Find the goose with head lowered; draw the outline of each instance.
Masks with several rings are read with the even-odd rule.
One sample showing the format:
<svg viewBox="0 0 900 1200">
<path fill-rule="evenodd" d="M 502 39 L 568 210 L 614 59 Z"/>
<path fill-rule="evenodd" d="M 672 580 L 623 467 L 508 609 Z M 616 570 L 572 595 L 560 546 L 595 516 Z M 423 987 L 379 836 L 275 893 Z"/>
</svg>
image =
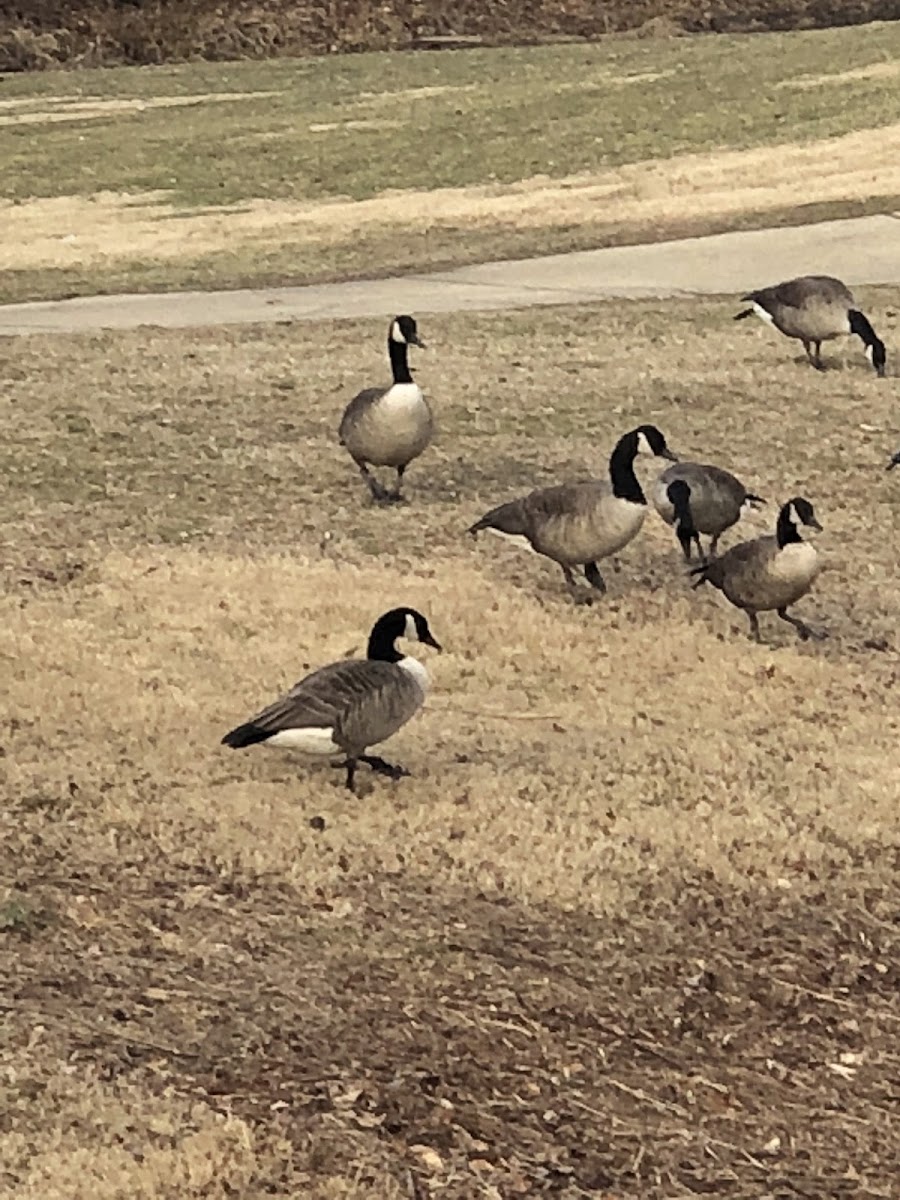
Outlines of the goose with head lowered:
<svg viewBox="0 0 900 1200">
<path fill-rule="evenodd" d="M 367 388 L 357 394 L 346 408 L 339 426 L 339 440 L 354 460 L 374 499 L 379 502 L 397 502 L 402 500 L 402 483 L 407 466 L 425 450 L 433 438 L 434 424 L 432 411 L 420 387 L 414 382 L 408 363 L 408 352 L 410 345 L 425 349 L 425 344 L 419 339 L 416 321 L 410 315 L 400 315 L 393 319 L 389 328 L 388 347 L 393 379 L 389 386 Z M 392 467 L 397 473 L 396 488 L 389 492 L 369 469 L 373 467 Z"/>
<path fill-rule="evenodd" d="M 656 511 L 669 526 L 675 525 L 686 558 L 690 560 L 692 543 L 696 544 L 698 557 L 704 558 L 698 533 L 710 535 L 709 556 L 715 557 L 720 536 L 735 524 L 748 506 L 766 503 L 762 498 L 748 491 L 744 484 L 733 474 L 715 465 L 684 461 L 676 464 L 663 471 L 651 489 L 651 498 Z M 680 532 L 684 504 L 689 502 L 693 536 L 685 541 Z"/>
<path fill-rule="evenodd" d="M 825 637 L 824 633 L 813 629 L 787 612 L 788 608 L 809 592 L 821 568 L 815 547 L 800 536 L 799 525 L 820 531 L 822 527 L 816 518 L 812 505 L 806 498 L 798 496 L 785 503 L 779 513 L 775 533 L 738 544 L 721 556 L 692 569 L 689 574 L 697 577 L 694 588 L 708 582 L 723 593 L 730 602 L 748 615 L 753 639 L 761 642 L 757 613 L 775 610 L 780 618 L 793 626 L 802 640 Z"/>
<path fill-rule="evenodd" d="M 867 317 L 857 308 L 853 295 L 846 285 L 834 277 L 818 275 L 806 275 L 746 294 L 741 299 L 751 301 L 751 306 L 737 314 L 734 319 L 740 320 L 755 314 L 788 337 L 801 340 L 810 363 L 819 370 L 825 370 L 821 357 L 821 342 L 854 333 L 864 342 L 866 355 L 878 375 L 884 377 L 886 365 L 886 349 Z"/>
<path fill-rule="evenodd" d="M 637 535 L 643 524 L 647 509 L 646 498 L 634 470 L 634 460 L 640 452 L 678 461 L 658 427 L 642 425 L 620 437 L 609 460 L 609 481 L 591 480 L 542 488 L 492 509 L 469 528 L 473 536 L 484 529 L 527 546 L 560 565 L 570 593 L 577 603 L 591 603 L 591 596 L 580 594 L 572 569 L 580 566 L 589 584 L 598 592 L 605 592 L 606 586 L 596 563 L 619 551 Z"/>
<path fill-rule="evenodd" d="M 364 763 L 378 773 L 397 779 L 409 772 L 365 751 L 391 737 L 414 716 L 425 700 L 429 685 L 428 672 L 418 660 L 399 651 L 396 642 L 403 638 L 442 650 L 430 631 L 427 619 L 415 609 L 400 607 L 384 613 L 371 628 L 366 659 L 344 660 L 327 665 L 300 680 L 288 693 L 258 713 L 255 717 L 227 733 L 221 743 L 237 750 L 260 743 L 295 750 L 313 757 L 333 759 L 340 756 L 347 771 L 346 785 L 352 792 L 358 763 Z"/>
</svg>

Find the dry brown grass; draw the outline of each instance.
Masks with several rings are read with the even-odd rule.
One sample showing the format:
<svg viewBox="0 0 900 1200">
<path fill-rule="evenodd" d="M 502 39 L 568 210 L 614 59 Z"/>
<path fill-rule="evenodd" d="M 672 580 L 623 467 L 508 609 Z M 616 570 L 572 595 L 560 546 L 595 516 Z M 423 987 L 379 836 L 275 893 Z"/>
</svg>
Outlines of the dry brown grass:
<svg viewBox="0 0 900 1200">
<path fill-rule="evenodd" d="M 893 395 L 849 344 L 828 355 L 835 368 L 821 377 L 794 360 L 787 342 L 730 323 L 731 304 L 695 301 L 421 319 L 431 350 L 418 367 L 440 417 L 441 441 L 410 473 L 411 505 L 388 513 L 370 507 L 333 437 L 338 412 L 356 385 L 382 373 L 382 322 L 5 341 L 0 350 L 10 401 L 2 412 L 4 563 L 0 648 L 7 681 L 0 916 L 5 955 L 0 1194 L 19 1197 L 224 1196 L 584 1196 L 760 1195 L 781 1184 L 793 1196 L 890 1197 L 897 1151 L 897 863 L 897 481 L 882 470 L 898 439 Z M 733 611 L 686 586 L 674 537 L 654 519 L 621 557 L 607 602 L 588 612 L 571 606 L 554 569 L 503 546 L 468 542 L 462 530 L 487 504 L 539 482 L 600 467 L 619 431 L 654 419 L 678 451 L 729 464 L 773 502 L 747 529 L 769 525 L 777 499 L 802 491 L 817 503 L 828 569 L 801 610 L 830 629 L 828 643 L 806 647 L 772 621 L 769 647 L 753 647 Z M 217 746 L 223 730 L 310 666 L 361 647 L 369 621 L 386 605 L 409 601 L 424 609 L 448 652 L 432 661 L 437 688 L 425 711 L 389 748 L 414 776 L 347 796 L 338 773 L 263 751 L 236 756 Z M 889 346 L 897 339 L 896 292 L 861 297 Z"/>
<path fill-rule="evenodd" d="M 561 227 L 599 245 L 614 240 L 657 239 L 682 226 L 687 214 L 698 226 L 707 227 L 752 213 L 758 217 L 810 205 L 853 201 L 891 204 L 900 193 L 900 124 L 799 144 L 675 156 L 559 179 L 542 176 L 507 185 L 392 191 L 372 199 L 311 201 L 252 199 L 233 206 L 186 210 L 172 203 L 166 192 L 45 198 L 0 205 L 0 216 L 9 235 L 0 249 L 0 270 L 21 271 L 82 269 L 126 272 L 135 259 L 176 264 L 229 247 L 229 254 L 251 261 L 279 259 L 287 263 L 313 252 L 323 263 L 352 258 L 364 274 L 371 245 L 395 243 L 400 229 L 406 255 L 420 250 L 423 263 L 429 260 L 431 231 L 451 228 L 464 244 L 479 237 L 502 243 L 505 236 L 548 235 Z M 358 130 L 367 124 L 360 120 L 345 123 Z M 312 133 L 337 126 L 310 125 Z"/>
</svg>

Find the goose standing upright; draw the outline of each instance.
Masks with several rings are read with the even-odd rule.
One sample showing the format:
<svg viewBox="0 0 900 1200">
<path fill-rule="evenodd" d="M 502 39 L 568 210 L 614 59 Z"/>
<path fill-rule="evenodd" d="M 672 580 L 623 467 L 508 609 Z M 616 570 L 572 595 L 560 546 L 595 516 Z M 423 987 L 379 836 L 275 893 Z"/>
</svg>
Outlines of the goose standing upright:
<svg viewBox="0 0 900 1200">
<path fill-rule="evenodd" d="M 387 337 L 393 380 L 389 386 L 368 388 L 358 393 L 345 409 L 339 428 L 339 440 L 354 460 L 374 500 L 381 502 L 396 502 L 401 500 L 404 473 L 409 464 L 425 450 L 433 438 L 434 424 L 432 411 L 420 387 L 414 381 L 408 365 L 408 350 L 410 346 L 426 349 L 418 334 L 416 322 L 410 315 L 400 315 L 392 320 Z M 387 466 L 397 470 L 396 488 L 389 492 L 369 470 L 369 466 Z"/>
<path fill-rule="evenodd" d="M 414 608 L 397 608 L 384 613 L 371 628 L 366 660 L 341 660 L 318 669 L 298 682 L 289 692 L 248 721 L 227 733 L 221 742 L 235 750 L 260 743 L 293 749 L 312 756 L 333 758 L 342 755 L 347 772 L 346 785 L 353 792 L 356 767 L 359 761 L 396 780 L 409 772 L 365 751 L 395 734 L 423 705 L 429 685 L 429 674 L 419 661 L 398 651 L 396 643 L 400 638 L 416 640 L 441 652 L 441 647 L 432 635 L 426 618 Z"/>
<path fill-rule="evenodd" d="M 501 505 L 491 510 L 469 528 L 472 535 L 485 530 L 530 546 L 536 552 L 554 561 L 560 566 L 570 593 L 576 603 L 590 603 L 592 597 L 580 595 L 572 571 L 572 567 L 581 566 L 588 582 L 597 592 L 606 592 L 606 586 L 596 563 L 617 552 L 633 539 L 641 529 L 647 510 L 646 498 L 634 470 L 634 460 L 639 453 L 648 453 L 674 461 L 678 458 L 668 447 L 664 436 L 654 425 L 643 425 L 621 436 L 609 459 L 609 482 L 597 480 L 564 484 L 538 489 L 524 497 Z"/>
<path fill-rule="evenodd" d="M 821 343 L 843 335 L 856 334 L 863 341 L 867 356 L 878 376 L 885 376 L 886 349 L 866 316 L 857 308 L 851 291 L 840 280 L 829 276 L 809 275 L 796 278 L 746 294 L 741 299 L 751 301 L 751 307 L 735 315 L 737 321 L 755 314 L 786 336 L 801 340 L 810 363 L 819 370 L 825 370 L 821 357 Z"/>
<path fill-rule="evenodd" d="M 721 591 L 732 604 L 747 613 L 754 641 L 761 641 L 757 613 L 775 610 L 780 618 L 793 626 L 802 640 L 825 637 L 824 633 L 812 629 L 802 621 L 788 614 L 787 608 L 808 593 L 821 567 L 815 547 L 801 538 L 798 525 L 802 524 L 819 532 L 822 528 L 808 499 L 798 496 L 785 503 L 779 513 L 775 533 L 738 544 L 719 557 L 692 569 L 690 574 L 697 577 L 694 588 L 708 582 Z"/>
</svg>

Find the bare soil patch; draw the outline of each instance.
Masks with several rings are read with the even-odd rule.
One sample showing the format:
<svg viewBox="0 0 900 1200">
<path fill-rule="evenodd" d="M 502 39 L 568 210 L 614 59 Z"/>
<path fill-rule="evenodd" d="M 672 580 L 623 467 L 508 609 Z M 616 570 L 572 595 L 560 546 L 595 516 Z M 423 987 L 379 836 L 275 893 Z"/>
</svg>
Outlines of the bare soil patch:
<svg viewBox="0 0 900 1200">
<path fill-rule="evenodd" d="M 6 392 L 0 411 L 0 511 L 4 532 L 0 649 L 8 695 L 0 761 L 0 982 L 2 986 L 0 1196 L 35 1198 L 305 1195 L 320 1198 L 501 1195 L 639 1197 L 892 1197 L 898 1152 L 898 797 L 897 480 L 882 469 L 898 438 L 894 397 L 852 344 L 829 347 L 827 373 L 811 372 L 768 330 L 733 326 L 729 303 L 696 301 L 441 317 L 422 324 L 432 350 L 416 366 L 439 416 L 440 442 L 409 472 L 410 506 L 385 513 L 370 506 L 333 433 L 347 397 L 385 372 L 382 321 L 13 340 L 0 345 Z M 729 465 L 770 501 L 736 536 L 769 527 L 779 500 L 800 491 L 816 503 L 827 569 L 801 611 L 830 630 L 827 643 L 803 646 L 778 621 L 765 622 L 770 645 L 754 647 L 733 610 L 688 588 L 674 536 L 653 516 L 610 574 L 610 597 L 591 612 L 572 607 L 554 570 L 505 546 L 471 544 L 463 530 L 487 505 L 535 484 L 600 469 L 620 431 L 652 419 L 679 453 Z M 302 766 L 285 753 L 234 755 L 217 744 L 228 725 L 315 664 L 360 649 L 373 613 L 407 600 L 427 612 L 447 651 L 431 663 L 437 686 L 424 711 L 390 746 L 413 777 L 346 795 L 339 772 Z M 898 293 L 873 289 L 858 297 L 890 348 L 898 342 Z"/>
</svg>

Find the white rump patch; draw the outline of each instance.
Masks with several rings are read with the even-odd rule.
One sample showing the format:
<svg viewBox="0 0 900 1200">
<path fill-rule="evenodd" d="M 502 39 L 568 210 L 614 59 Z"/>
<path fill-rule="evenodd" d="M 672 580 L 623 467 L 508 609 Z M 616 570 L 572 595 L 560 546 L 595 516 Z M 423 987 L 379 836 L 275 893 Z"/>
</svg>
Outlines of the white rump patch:
<svg viewBox="0 0 900 1200">
<path fill-rule="evenodd" d="M 431 682 L 429 674 L 424 665 L 412 656 L 404 656 L 397 664 L 400 668 L 408 673 L 416 682 L 420 687 L 424 695 L 429 691 Z"/>
<path fill-rule="evenodd" d="M 295 750 L 308 755 L 325 756 L 332 756 L 344 753 L 333 739 L 333 728 L 307 727 L 279 731 L 267 740 L 268 745 Z"/>
<path fill-rule="evenodd" d="M 517 546 L 518 548 L 533 551 L 533 547 L 528 538 L 521 534 L 511 534 L 492 527 L 487 527 L 486 531 L 494 536 Z"/>
<path fill-rule="evenodd" d="M 774 324 L 772 315 L 764 308 L 761 305 L 754 301 L 752 304 L 752 308 L 756 315 L 767 324 L 772 325 Z"/>
<path fill-rule="evenodd" d="M 403 344 L 406 344 L 406 340 L 398 321 L 395 320 L 392 324 L 391 328 L 390 337 L 392 341 Z"/>
</svg>

